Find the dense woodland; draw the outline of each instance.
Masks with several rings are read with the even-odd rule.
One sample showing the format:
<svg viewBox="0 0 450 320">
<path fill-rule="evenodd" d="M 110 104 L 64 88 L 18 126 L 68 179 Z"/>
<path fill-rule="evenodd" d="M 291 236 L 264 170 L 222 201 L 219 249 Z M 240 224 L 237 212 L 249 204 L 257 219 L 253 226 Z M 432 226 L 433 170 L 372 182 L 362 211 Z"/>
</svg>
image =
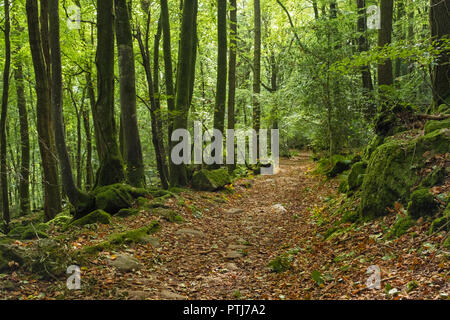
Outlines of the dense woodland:
<svg viewBox="0 0 450 320">
<path fill-rule="evenodd" d="M 427 291 L 422 290 L 415 298 L 435 298 L 448 289 L 450 121 L 450 0 L 187 0 L 0 0 L 2 96 L 0 120 L 0 184 L 1 188 L 0 281 L 11 283 L 5 290 L 38 298 L 61 296 L 64 289 L 48 289 L 49 283 L 41 283 L 46 289 L 19 289 L 9 277 L 10 269 L 57 279 L 68 265 L 99 260 L 91 254 L 110 252 L 109 261 L 116 261 L 115 245 L 137 246 L 167 222 L 178 225 L 224 209 L 237 214 L 235 220 L 246 221 L 245 210 L 260 206 L 308 226 L 311 218 L 315 229 L 307 235 L 322 234 L 323 241 L 337 239 L 372 222 L 390 240 L 412 232 L 438 251 L 438 261 L 426 270 L 443 274 L 444 282 Z M 215 129 L 226 135 L 226 129 L 279 129 L 281 173 L 272 177 L 258 176 L 262 163 L 198 165 L 173 163 L 170 154 L 179 141 L 171 141 L 174 130 L 187 128 L 193 135 L 196 121 L 204 131 Z M 149 298 L 332 298 L 324 295 L 336 285 L 316 266 L 312 274 L 314 289 L 304 291 L 300 281 L 289 279 L 298 294 L 241 292 L 237 288 L 219 295 L 169 292 L 144 297 Z M 282 245 L 256 264 L 271 269 L 270 276 L 293 273 L 291 264 L 301 252 L 280 253 Z M 54 239 L 45 255 L 43 271 L 27 257 L 17 253 L 17 246 L 39 247 L 32 254 L 42 254 L 41 239 Z M 271 234 L 280 241 L 297 239 L 294 222 L 285 236 Z M 224 253 L 226 259 L 241 259 L 246 248 Z M 191 226 L 176 232 L 197 236 Z M 119 226 L 118 216 L 129 222 L 110 230 L 107 225 Z M 399 296 L 388 287 L 386 297 Z M 270 190 L 272 179 L 282 184 Z M 59 258 L 50 258 L 56 245 Z M 118 297 L 109 291 L 102 298 Z M 267 197 L 274 197 L 274 203 L 265 203 Z M 397 259 L 403 249 L 394 249 Z M 353 288 L 341 292 L 363 292 Z M 407 281 L 401 285 L 418 287 Z M 301 180 L 285 182 L 295 176 Z M 32 295 L 46 291 L 45 296 Z"/>
</svg>

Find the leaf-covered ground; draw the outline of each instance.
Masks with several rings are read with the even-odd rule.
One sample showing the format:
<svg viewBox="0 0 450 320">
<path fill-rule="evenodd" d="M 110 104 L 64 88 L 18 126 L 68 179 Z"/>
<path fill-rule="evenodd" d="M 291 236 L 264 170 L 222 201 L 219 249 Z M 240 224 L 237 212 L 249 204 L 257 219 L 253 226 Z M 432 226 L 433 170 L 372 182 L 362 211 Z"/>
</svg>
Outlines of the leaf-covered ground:
<svg viewBox="0 0 450 320">
<path fill-rule="evenodd" d="M 178 211 L 185 221 L 181 223 L 171 223 L 159 217 L 162 227 L 147 244 L 128 245 L 101 252 L 88 258 L 82 266 L 82 290 L 66 290 L 66 279 L 38 280 L 32 275 L 18 270 L 11 275 L 3 275 L 1 280 L 10 283 L 9 289 L 0 292 L 2 299 L 406 299 L 446 299 L 449 292 L 449 253 L 439 248 L 445 233 L 428 236 L 429 222 L 421 221 L 402 237 L 389 241 L 384 238 L 386 231 L 394 222 L 395 214 L 373 222 L 362 224 L 341 224 L 338 231 L 326 242 L 324 236 L 341 218 L 334 210 L 344 203 L 344 197 L 337 192 L 338 181 L 325 179 L 312 173 L 315 166 L 308 154 L 303 153 L 291 159 L 282 160 L 279 174 L 272 176 L 258 176 L 240 180 L 227 190 L 217 193 L 185 191 L 177 198 L 168 199 L 166 204 Z M 112 225 L 101 225 L 90 231 L 86 229 L 68 234 L 67 239 L 73 251 L 97 243 L 113 232 L 123 231 L 146 225 L 156 217 L 150 211 L 126 219 L 114 218 Z M 137 258 L 140 267 L 130 272 L 121 272 L 110 264 L 123 254 Z M 381 289 L 366 289 L 368 266 L 378 266 L 381 271 Z"/>
</svg>

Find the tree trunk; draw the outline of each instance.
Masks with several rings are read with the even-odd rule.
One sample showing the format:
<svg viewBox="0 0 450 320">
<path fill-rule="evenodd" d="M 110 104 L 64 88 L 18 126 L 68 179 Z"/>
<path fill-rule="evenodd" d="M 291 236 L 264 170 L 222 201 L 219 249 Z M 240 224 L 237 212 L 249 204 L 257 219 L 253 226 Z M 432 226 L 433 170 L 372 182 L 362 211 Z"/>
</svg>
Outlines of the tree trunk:
<svg viewBox="0 0 450 320">
<path fill-rule="evenodd" d="M 380 10 L 381 18 L 381 28 L 378 33 L 378 46 L 381 48 L 391 44 L 392 31 L 393 9 L 393 0 L 381 0 Z M 378 63 L 378 82 L 379 86 L 388 86 L 393 84 L 393 77 L 392 62 L 390 59 L 386 59 Z M 386 107 L 387 94 L 384 88 L 380 87 L 380 96 L 382 103 L 382 109 L 383 111 Z"/>
<path fill-rule="evenodd" d="M 113 0 L 97 0 L 97 29 L 98 39 L 96 56 L 98 96 L 93 112 L 96 142 L 100 165 L 97 174 L 95 186 L 102 186 L 122 182 L 125 177 L 122 159 L 119 149 L 117 139 L 117 133 L 114 115 L 114 21 Z"/>
<path fill-rule="evenodd" d="M 366 5 L 365 0 L 357 0 L 358 16 L 357 28 L 360 35 L 358 39 L 358 51 L 361 53 L 369 50 L 369 45 L 367 37 L 367 26 Z M 361 67 L 362 83 L 363 89 L 363 93 L 368 100 L 370 98 L 370 94 L 373 90 L 373 86 L 370 68 L 370 64 L 365 66 Z M 372 103 L 367 103 L 365 113 L 367 119 L 372 119 L 376 112 L 376 106 Z"/>
<path fill-rule="evenodd" d="M 5 50 L 5 60 L 3 74 L 3 84 L 2 101 L 0 123 L 0 166 L 2 198 L 2 203 L 3 219 L 7 229 L 9 228 L 10 217 L 8 192 L 7 159 L 7 146 L 6 127 L 8 102 L 9 84 L 9 80 L 11 60 L 10 26 L 10 5 L 9 0 L 4 0 L 4 11 L 5 15 L 4 20 Z"/>
<path fill-rule="evenodd" d="M 260 97 L 259 97 L 261 90 L 261 24 L 261 17 L 260 0 L 254 0 L 254 58 L 253 63 L 254 67 L 253 69 L 254 73 L 253 82 L 253 128 L 256 132 L 258 141 L 257 142 L 257 156 L 259 159 L 259 134 L 261 119 L 261 114 Z"/>
<path fill-rule="evenodd" d="M 236 71 L 237 49 L 237 0 L 230 0 L 231 11 L 230 12 L 230 40 L 229 61 L 228 82 L 229 80 L 228 95 L 228 129 L 235 129 L 235 113 L 236 81 Z M 235 163 L 229 165 L 229 171 L 232 172 L 236 168 Z"/>
<path fill-rule="evenodd" d="M 44 213 L 47 220 L 49 220 L 56 216 L 61 210 L 61 196 L 59 184 L 57 162 L 54 156 L 55 152 L 55 145 L 53 129 L 53 123 L 51 115 L 50 100 L 50 87 L 48 75 L 49 74 L 44 57 L 45 51 L 43 48 L 41 35 L 38 28 L 39 22 L 38 5 L 37 0 L 26 0 L 26 7 L 29 39 L 35 75 L 37 100 L 36 106 L 38 139 L 42 163 L 44 194 Z M 47 16 L 48 12 L 42 11 L 43 0 L 41 3 L 41 13 Z M 41 26 L 41 30 L 45 30 L 47 26 Z"/>
<path fill-rule="evenodd" d="M 30 195 L 29 191 L 30 177 L 30 143 L 29 134 L 28 115 L 26 103 L 24 84 L 23 68 L 22 63 L 19 59 L 16 63 L 14 75 L 16 85 L 17 101 L 17 105 L 19 113 L 20 133 L 21 156 L 20 171 L 19 196 L 20 196 L 20 211 L 21 215 L 27 215 L 31 213 L 30 206 Z"/>
<path fill-rule="evenodd" d="M 218 11 L 217 12 L 218 22 L 217 26 L 218 34 L 218 45 L 217 68 L 216 90 L 216 94 L 214 118 L 214 129 L 219 130 L 223 135 L 224 131 L 225 112 L 226 96 L 227 74 L 227 5 L 226 0 L 217 0 Z M 220 166 L 220 164 L 216 164 L 216 168 Z"/>
<path fill-rule="evenodd" d="M 197 0 L 192 1 L 187 1 L 184 3 L 179 50 L 180 54 L 177 71 L 176 106 L 175 104 L 176 117 L 173 121 L 173 130 L 180 129 L 187 129 L 188 116 L 189 112 L 189 106 L 190 80 L 192 71 L 193 36 L 195 17 L 195 8 Z M 170 184 L 173 186 L 186 186 L 188 183 L 185 164 L 175 164 L 170 160 Z M 176 144 L 176 142 L 171 142 L 171 150 Z"/>
<path fill-rule="evenodd" d="M 76 186 L 73 177 L 72 169 L 65 139 L 63 112 L 63 90 L 61 56 L 60 40 L 59 21 L 59 0 L 49 0 L 50 43 L 51 55 L 51 104 L 54 123 L 54 132 L 56 145 L 56 149 L 61 169 L 61 176 L 64 189 L 68 197 L 70 202 L 74 208 L 76 216 L 80 216 L 89 212 L 94 207 L 94 201 L 93 197 L 81 192 Z"/>
<path fill-rule="evenodd" d="M 161 18 L 163 38 L 164 65 L 165 67 L 165 81 L 167 101 L 168 111 L 168 140 L 170 146 L 170 141 L 173 129 L 173 116 L 175 109 L 175 96 L 173 78 L 173 72 L 171 51 L 171 39 L 170 24 L 168 8 L 167 0 L 160 0 L 161 10 Z"/>
<path fill-rule="evenodd" d="M 432 68 L 433 100 L 437 106 L 445 103 L 450 106 L 450 51 L 446 50 L 439 55 L 436 65 Z M 445 36 L 450 38 L 450 0 L 431 0 L 430 16 L 431 34 L 438 48 L 441 39 Z"/>
<path fill-rule="evenodd" d="M 125 148 L 125 156 L 127 172 L 127 179 L 130 184 L 136 187 L 143 187 L 145 184 L 145 178 L 142 151 L 140 136 L 138 126 L 136 106 L 136 81 L 133 44 L 130 21 L 128 13 L 127 0 L 115 0 L 116 32 L 119 62 L 120 101 L 121 109 L 121 116 L 123 128 L 123 136 Z"/>
</svg>

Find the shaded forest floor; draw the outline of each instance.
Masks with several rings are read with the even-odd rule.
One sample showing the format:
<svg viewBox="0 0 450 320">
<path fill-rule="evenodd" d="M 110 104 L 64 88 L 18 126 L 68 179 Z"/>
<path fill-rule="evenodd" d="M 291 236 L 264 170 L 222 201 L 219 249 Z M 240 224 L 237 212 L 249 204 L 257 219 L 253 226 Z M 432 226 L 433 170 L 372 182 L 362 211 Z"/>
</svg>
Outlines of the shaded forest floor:
<svg viewBox="0 0 450 320">
<path fill-rule="evenodd" d="M 343 230 L 327 241 L 324 236 L 340 218 L 332 210 L 345 200 L 337 191 L 339 180 L 331 180 L 312 174 L 315 165 L 307 153 L 301 153 L 290 159 L 282 159 L 279 174 L 272 176 L 257 176 L 236 181 L 232 189 L 216 193 L 185 191 L 177 198 L 168 199 L 166 204 L 179 212 L 185 222 L 173 223 L 160 219 L 162 227 L 148 243 L 125 246 L 101 252 L 87 259 L 81 270 L 82 290 L 68 291 L 65 279 L 37 280 L 32 275 L 18 271 L 3 278 L 13 284 L 9 290 L 0 293 L 1 299 L 275 299 L 445 299 L 450 290 L 448 253 L 439 248 L 444 234 L 428 235 L 429 222 L 421 221 L 408 233 L 395 240 L 383 239 L 386 229 L 396 220 L 394 215 L 364 224 L 343 224 L 338 227 Z M 95 230 L 86 229 L 68 236 L 72 248 L 77 249 L 94 244 L 111 233 L 141 227 L 156 218 L 149 211 L 124 219 L 114 218 L 112 225 L 101 225 Z M 381 289 L 366 289 L 366 282 L 370 275 L 366 273 L 370 265 L 377 265 L 381 270 Z M 110 263 L 124 255 L 134 257 L 137 264 L 136 270 L 128 272 L 120 271 Z M 267 266 L 271 262 L 272 270 Z"/>
</svg>

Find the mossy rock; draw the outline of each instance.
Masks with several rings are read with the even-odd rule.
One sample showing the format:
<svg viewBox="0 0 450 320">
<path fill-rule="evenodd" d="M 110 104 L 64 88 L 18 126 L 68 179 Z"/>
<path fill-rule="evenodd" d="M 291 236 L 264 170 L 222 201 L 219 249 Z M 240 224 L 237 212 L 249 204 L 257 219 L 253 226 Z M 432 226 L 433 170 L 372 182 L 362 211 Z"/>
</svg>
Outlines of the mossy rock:
<svg viewBox="0 0 450 320">
<path fill-rule="evenodd" d="M 149 192 L 154 198 L 167 197 L 174 197 L 174 193 L 171 193 L 173 192 L 167 190 L 161 189 L 155 188 L 157 189 L 150 189 Z"/>
<path fill-rule="evenodd" d="M 349 191 L 349 187 L 347 178 L 343 179 L 340 184 L 338 188 L 338 192 L 341 193 L 345 194 L 346 193 Z"/>
<path fill-rule="evenodd" d="M 438 207 L 437 203 L 435 202 L 433 194 L 426 188 L 422 188 L 415 191 L 411 194 L 410 203 L 409 201 L 407 210 L 409 215 L 414 218 L 418 218 L 422 216 L 431 216 L 437 211 Z"/>
<path fill-rule="evenodd" d="M 403 203 L 407 203 L 410 197 L 410 189 L 418 183 L 418 170 L 424 166 L 425 159 L 421 156 L 427 151 L 429 151 L 430 156 L 450 152 L 450 130 L 446 129 L 442 129 L 409 141 L 391 140 L 378 147 L 373 153 L 369 160 L 368 165 L 361 188 L 361 197 L 360 210 L 361 214 L 365 219 L 369 219 L 385 215 L 389 213 L 386 207 L 392 207 L 395 201 L 399 201 Z"/>
<path fill-rule="evenodd" d="M 59 227 L 63 227 L 70 223 L 73 219 L 73 217 L 70 213 L 69 211 L 64 211 L 55 216 L 55 218 L 51 220 L 46 223 L 47 225 L 51 226 L 51 225 Z"/>
<path fill-rule="evenodd" d="M 232 181 L 227 169 L 222 168 L 215 170 L 208 170 L 204 169 L 199 171 L 194 174 L 192 181 L 192 185 L 195 190 L 208 191 L 214 191 L 222 188 L 226 185 L 231 183 Z"/>
<path fill-rule="evenodd" d="M 443 246 L 445 249 L 450 249 L 450 237 L 447 236 L 446 240 L 444 241 Z"/>
<path fill-rule="evenodd" d="M 174 223 L 180 223 L 184 222 L 184 219 L 183 218 L 177 211 L 168 209 L 160 208 L 158 208 L 154 210 L 153 209 L 152 213 L 159 216 L 168 221 Z"/>
<path fill-rule="evenodd" d="M 98 209 L 81 218 L 70 223 L 67 227 L 78 226 L 82 226 L 90 224 L 98 223 L 105 224 L 110 224 L 112 220 L 110 214 L 100 209 Z"/>
<path fill-rule="evenodd" d="M 24 226 L 18 226 L 14 228 L 8 233 L 8 237 L 21 240 L 29 240 L 39 238 L 48 238 L 48 236 L 46 232 L 49 227 L 47 224 L 43 223 L 40 223 L 36 224 L 31 224 Z"/>
<path fill-rule="evenodd" d="M 369 144 L 366 148 L 363 153 L 363 158 L 364 160 L 368 160 L 372 154 L 380 145 L 384 143 L 384 139 L 386 139 L 382 136 L 376 135 Z"/>
<path fill-rule="evenodd" d="M 348 190 L 354 190 L 359 188 L 362 184 L 364 175 L 366 171 L 367 165 L 367 163 L 363 162 L 356 162 L 352 167 L 350 172 L 348 176 Z"/>
<path fill-rule="evenodd" d="M 416 224 L 416 222 L 412 217 L 408 216 L 404 217 L 399 217 L 390 229 L 387 235 L 388 240 L 389 239 L 393 238 L 397 238 L 408 232 L 409 229 Z"/>
<path fill-rule="evenodd" d="M 113 184 L 115 185 L 106 186 L 98 188 L 94 190 L 95 200 L 95 205 L 97 209 L 100 209 L 113 214 L 117 213 L 120 209 L 127 208 L 131 207 L 133 199 L 140 197 L 144 197 L 149 194 L 145 189 L 135 188 L 131 186 L 124 184 Z"/>
<path fill-rule="evenodd" d="M 0 273 L 3 272 L 9 271 L 10 269 L 9 263 L 13 261 L 18 263 L 21 264 L 23 263 L 26 256 L 26 253 L 24 249 L 12 244 L 0 244 Z"/>
<path fill-rule="evenodd" d="M 146 205 L 148 204 L 150 200 L 148 198 L 142 197 L 138 197 L 135 201 L 135 202 L 137 206 L 141 206 L 141 207 Z"/>
<path fill-rule="evenodd" d="M 425 134 L 431 133 L 432 132 L 436 130 L 444 129 L 445 128 L 450 129 L 450 118 L 443 120 L 431 120 L 427 121 L 424 128 L 425 130 Z"/>
<path fill-rule="evenodd" d="M 275 258 L 269 262 L 267 266 L 272 272 L 279 273 L 287 271 L 292 267 L 293 257 L 293 256 L 287 253 L 283 253 Z"/>
<path fill-rule="evenodd" d="M 149 235 L 155 233 L 160 229 L 160 225 L 158 221 L 153 221 L 146 226 L 137 229 L 119 233 L 112 234 L 106 238 L 108 239 L 96 245 L 92 246 L 85 247 L 83 250 L 84 253 L 90 254 L 109 249 L 115 246 L 125 244 L 145 243 L 151 240 L 150 239 Z"/>
<path fill-rule="evenodd" d="M 138 215 L 141 212 L 137 209 L 133 208 L 126 208 L 122 209 L 114 216 L 122 218 Z"/>
<path fill-rule="evenodd" d="M 148 202 L 145 206 L 145 208 L 151 209 L 160 208 L 168 208 L 170 207 L 166 205 L 164 199 L 160 198 L 157 198 L 155 199 L 149 203 Z"/>
<path fill-rule="evenodd" d="M 335 177 L 339 174 L 350 169 L 351 167 L 351 160 L 347 159 L 343 160 L 340 160 L 336 161 L 326 173 L 327 177 L 331 177 L 329 178 Z"/>
<path fill-rule="evenodd" d="M 375 131 L 377 135 L 385 137 L 393 134 L 396 126 L 397 126 L 397 117 L 391 110 L 380 113 L 375 120 Z"/>
</svg>

